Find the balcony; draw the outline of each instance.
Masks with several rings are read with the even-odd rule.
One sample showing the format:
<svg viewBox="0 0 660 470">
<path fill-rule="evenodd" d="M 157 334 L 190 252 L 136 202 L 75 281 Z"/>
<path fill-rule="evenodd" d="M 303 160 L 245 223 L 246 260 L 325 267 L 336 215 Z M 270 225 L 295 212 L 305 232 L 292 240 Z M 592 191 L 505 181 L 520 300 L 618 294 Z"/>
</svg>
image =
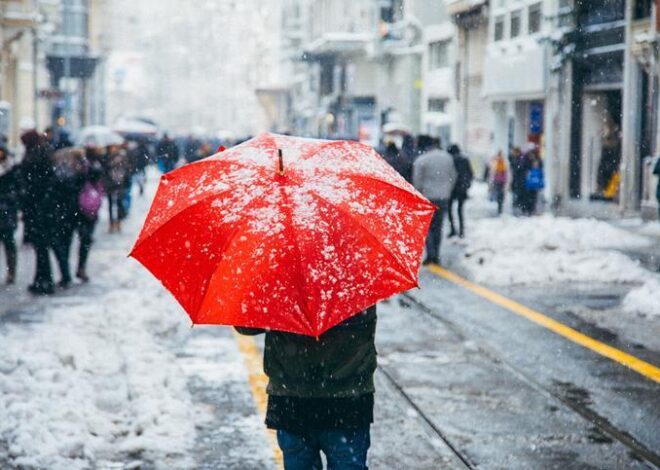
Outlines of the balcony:
<svg viewBox="0 0 660 470">
<path fill-rule="evenodd" d="M 487 0 L 446 0 L 446 6 L 448 14 L 453 16 L 458 15 L 463 15 L 481 7 L 487 4 Z"/>
<path fill-rule="evenodd" d="M 365 33 L 335 32 L 324 34 L 309 44 L 305 51 L 308 60 L 317 60 L 324 57 L 337 55 L 344 57 L 358 56 L 366 53 L 369 46 L 374 39 L 374 35 Z"/>
</svg>

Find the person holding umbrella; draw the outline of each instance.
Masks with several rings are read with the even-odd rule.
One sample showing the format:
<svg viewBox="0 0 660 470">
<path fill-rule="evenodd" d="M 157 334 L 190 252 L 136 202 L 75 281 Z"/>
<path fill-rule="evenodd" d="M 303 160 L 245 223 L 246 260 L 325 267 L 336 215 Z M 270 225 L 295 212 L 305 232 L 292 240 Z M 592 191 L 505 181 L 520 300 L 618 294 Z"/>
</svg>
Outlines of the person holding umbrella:
<svg viewBox="0 0 660 470">
<path fill-rule="evenodd" d="M 418 285 L 418 275 L 425 236 L 435 208 L 368 145 L 343 141 L 324 141 L 269 134 L 264 134 L 194 164 L 179 168 L 163 176 L 147 219 L 131 253 L 172 292 L 195 324 L 228 324 L 249 335 L 265 333 L 264 369 L 269 378 L 266 425 L 276 430 L 286 470 L 321 469 L 321 451 L 326 455 L 330 469 L 365 469 L 373 419 L 376 303 Z"/>
<path fill-rule="evenodd" d="M 373 421 L 374 393 L 374 374 L 377 365 L 375 344 L 376 310 L 374 305 L 332 328 L 318 338 L 282 332 L 236 327 L 239 333 L 248 335 L 265 334 L 264 369 L 269 378 L 266 426 L 277 431 L 277 441 L 283 453 L 286 470 L 322 469 L 320 451 L 326 455 L 329 469 L 366 469 L 367 452 L 370 446 L 370 426 Z"/>
</svg>

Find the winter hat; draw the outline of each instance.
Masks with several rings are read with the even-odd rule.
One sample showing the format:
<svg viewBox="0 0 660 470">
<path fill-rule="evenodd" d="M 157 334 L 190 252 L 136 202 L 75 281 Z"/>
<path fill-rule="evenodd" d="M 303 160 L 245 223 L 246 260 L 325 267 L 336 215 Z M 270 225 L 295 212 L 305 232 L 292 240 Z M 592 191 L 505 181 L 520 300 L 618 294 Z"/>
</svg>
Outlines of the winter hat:
<svg viewBox="0 0 660 470">
<path fill-rule="evenodd" d="M 21 135 L 21 140 L 24 146 L 28 149 L 36 147 L 41 142 L 41 137 L 36 130 L 33 129 L 28 131 Z"/>
</svg>

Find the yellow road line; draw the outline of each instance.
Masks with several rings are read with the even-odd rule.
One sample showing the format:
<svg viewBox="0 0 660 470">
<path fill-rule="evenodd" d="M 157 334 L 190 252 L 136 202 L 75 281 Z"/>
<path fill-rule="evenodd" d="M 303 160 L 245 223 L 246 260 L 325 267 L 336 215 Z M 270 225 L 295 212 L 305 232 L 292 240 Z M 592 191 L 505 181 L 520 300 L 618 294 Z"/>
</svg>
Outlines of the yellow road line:
<svg viewBox="0 0 660 470">
<path fill-rule="evenodd" d="M 257 408 L 262 417 L 266 415 L 267 401 L 266 388 L 268 380 L 263 371 L 263 363 L 261 354 L 253 337 L 241 335 L 234 330 L 234 334 L 248 371 L 248 376 L 252 394 Z M 278 444 L 275 431 L 271 430 L 267 430 L 268 439 L 274 455 L 274 459 L 278 468 L 283 469 L 283 459 L 281 451 Z"/>
<path fill-rule="evenodd" d="M 660 368 L 622 351 L 592 338 L 569 327 L 545 315 L 486 288 L 469 281 L 437 265 L 430 265 L 426 267 L 436 275 L 443 278 L 471 291 L 477 295 L 490 301 L 551 331 L 602 356 L 621 364 L 660 384 Z"/>
</svg>

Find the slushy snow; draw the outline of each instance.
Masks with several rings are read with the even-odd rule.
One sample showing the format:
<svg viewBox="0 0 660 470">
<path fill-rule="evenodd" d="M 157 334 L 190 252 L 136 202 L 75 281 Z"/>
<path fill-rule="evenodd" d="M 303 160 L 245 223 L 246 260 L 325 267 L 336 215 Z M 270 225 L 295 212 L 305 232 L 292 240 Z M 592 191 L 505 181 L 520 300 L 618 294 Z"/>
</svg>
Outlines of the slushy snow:
<svg viewBox="0 0 660 470">
<path fill-rule="evenodd" d="M 647 247 L 652 242 L 648 238 L 614 227 L 608 223 L 591 219 L 572 219 L 545 215 L 540 217 L 518 218 L 509 216 L 475 221 L 468 235 L 465 255 L 461 262 L 477 282 L 499 285 L 523 284 L 527 285 L 557 282 L 591 282 L 640 283 L 649 279 L 650 273 L 619 250 Z"/>
<path fill-rule="evenodd" d="M 7 441 L 12 464 L 26 468 L 71 469 L 95 468 L 92 463 L 120 455 L 154 461 L 162 468 L 186 468 L 190 465 L 185 456 L 195 438 L 195 422 L 200 420 L 186 387 L 186 378 L 176 363 L 174 355 L 166 343 L 173 341 L 180 327 L 187 328 L 165 293 L 154 290 L 155 284 L 147 281 L 134 262 L 127 262 L 131 276 L 124 285 L 94 299 L 52 299 L 60 304 L 48 310 L 43 321 L 32 326 L 10 325 L 4 330 L 0 352 L 0 438 Z M 101 281 L 112 285 L 111 279 Z"/>
</svg>

